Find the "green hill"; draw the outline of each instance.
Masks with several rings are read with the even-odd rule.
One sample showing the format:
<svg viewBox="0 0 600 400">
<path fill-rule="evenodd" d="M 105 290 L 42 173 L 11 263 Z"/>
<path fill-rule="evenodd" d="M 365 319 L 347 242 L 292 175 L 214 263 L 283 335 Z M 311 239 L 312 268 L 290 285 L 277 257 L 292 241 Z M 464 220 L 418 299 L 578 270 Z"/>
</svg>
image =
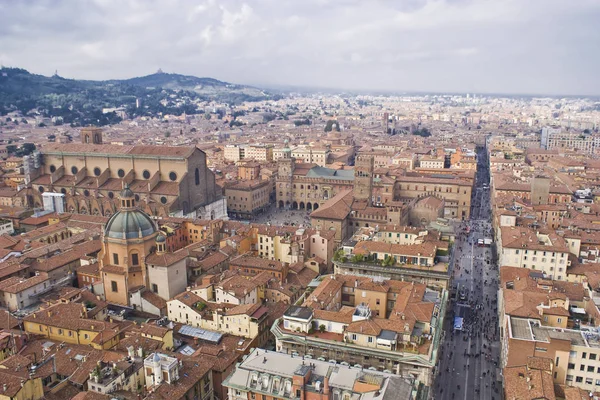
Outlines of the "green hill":
<svg viewBox="0 0 600 400">
<path fill-rule="evenodd" d="M 214 101 L 232 104 L 238 104 L 245 101 L 257 101 L 273 98 L 273 94 L 248 86 L 232 84 L 214 79 L 158 72 L 150 75 L 123 80 L 95 81 L 67 79 L 57 76 L 48 77 L 34 74 L 20 68 L 0 68 L 0 116 L 17 109 L 24 114 L 39 113 L 48 117 L 60 117 L 64 123 L 79 125 L 93 124 L 97 125 L 118 122 L 116 115 L 102 114 L 102 108 L 124 108 L 129 116 L 171 114 L 193 114 L 201 112 L 196 105 L 199 101 Z M 135 108 L 136 99 L 141 99 L 142 108 Z"/>
</svg>

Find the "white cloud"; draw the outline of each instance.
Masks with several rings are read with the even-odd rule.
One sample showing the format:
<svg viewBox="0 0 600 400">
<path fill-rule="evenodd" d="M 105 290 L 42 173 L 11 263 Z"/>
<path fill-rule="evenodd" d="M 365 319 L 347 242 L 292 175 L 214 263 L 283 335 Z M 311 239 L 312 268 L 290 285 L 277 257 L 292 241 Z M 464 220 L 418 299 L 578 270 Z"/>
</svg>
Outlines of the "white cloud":
<svg viewBox="0 0 600 400">
<path fill-rule="evenodd" d="M 333 0 L 205 0 L 83 0 L 74 2 L 62 0 L 30 0 L 26 2 L 0 2 L 0 62 L 29 69 L 33 72 L 50 74 L 57 68 L 63 76 L 92 79 L 123 78 L 151 73 L 159 67 L 166 71 L 213 77 L 234 82 L 256 84 L 282 84 L 369 89 L 442 91 L 600 93 L 600 81 L 592 66 L 599 62 L 600 35 L 595 24 L 600 18 L 600 2 L 592 0 L 565 1 L 561 0 L 411 0 L 389 1 Z"/>
</svg>

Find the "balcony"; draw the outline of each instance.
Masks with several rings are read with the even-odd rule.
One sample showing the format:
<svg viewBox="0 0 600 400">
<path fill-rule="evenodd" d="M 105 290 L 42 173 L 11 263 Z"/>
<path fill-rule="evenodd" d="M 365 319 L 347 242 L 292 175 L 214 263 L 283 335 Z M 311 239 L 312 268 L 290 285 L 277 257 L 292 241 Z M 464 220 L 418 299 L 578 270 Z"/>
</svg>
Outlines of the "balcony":
<svg viewBox="0 0 600 400">
<path fill-rule="evenodd" d="M 343 348 L 355 352 L 361 352 L 368 356 L 370 355 L 374 356 L 378 354 L 382 358 L 391 358 L 407 356 L 416 356 L 428 358 L 433 340 L 421 337 L 414 343 L 398 343 L 394 349 L 386 348 L 386 346 L 370 347 L 363 346 L 356 344 L 351 340 L 346 340 L 344 334 L 329 332 L 322 332 L 316 331 L 309 333 L 298 332 L 285 329 L 282 320 L 278 320 L 274 324 L 271 330 L 277 339 L 300 343 L 321 349 L 325 349 L 339 351 Z M 311 351 L 306 354 L 312 354 Z"/>
</svg>

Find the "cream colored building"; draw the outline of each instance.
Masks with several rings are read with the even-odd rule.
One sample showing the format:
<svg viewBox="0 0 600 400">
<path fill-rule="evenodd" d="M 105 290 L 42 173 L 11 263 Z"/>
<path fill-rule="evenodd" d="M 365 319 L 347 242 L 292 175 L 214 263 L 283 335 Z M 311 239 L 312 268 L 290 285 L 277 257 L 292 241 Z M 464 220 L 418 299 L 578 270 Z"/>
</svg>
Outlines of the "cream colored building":
<svg viewBox="0 0 600 400">
<path fill-rule="evenodd" d="M 223 156 L 225 160 L 230 161 L 236 162 L 240 161 L 243 157 L 242 156 L 242 151 L 239 145 L 227 145 L 224 147 L 224 151 Z"/>
<path fill-rule="evenodd" d="M 273 160 L 273 145 L 255 144 L 249 145 L 226 145 L 224 149 L 224 160 L 236 162 L 242 160 L 252 160 L 269 162 Z"/>
<path fill-rule="evenodd" d="M 253 303 L 240 305 L 233 307 L 223 307 L 216 304 L 207 305 L 207 302 L 190 290 L 180 294 L 173 299 L 167 302 L 168 314 L 169 320 L 188 325 L 200 328 L 252 339 L 256 338 L 260 333 L 261 326 L 266 316 L 266 309 L 263 308 L 260 303 Z"/>
<path fill-rule="evenodd" d="M 429 169 L 443 169 L 444 167 L 444 159 L 442 158 L 437 157 L 433 157 L 423 156 L 419 162 L 420 168 Z"/>
<path fill-rule="evenodd" d="M 37 275 L 27 279 L 15 276 L 6 279 L 0 282 L 0 306 L 5 307 L 10 311 L 17 311 L 39 302 L 39 296 L 52 287 L 47 273 L 38 273 Z"/>
<path fill-rule="evenodd" d="M 555 234 L 548 235 L 535 232 L 529 228 L 517 227 L 500 227 L 501 234 L 498 239 L 497 244 L 499 251 L 500 265 L 504 266 L 521 267 L 539 271 L 544 273 L 550 278 L 554 280 L 567 280 L 567 269 L 570 265 L 569 256 L 569 243 L 563 238 Z M 576 248 L 576 240 L 573 240 L 573 248 Z"/>
<path fill-rule="evenodd" d="M 293 149 L 291 153 L 293 158 L 305 163 L 311 163 L 316 164 L 320 166 L 324 166 L 328 164 L 331 152 L 328 146 L 324 147 L 300 146 Z"/>
</svg>

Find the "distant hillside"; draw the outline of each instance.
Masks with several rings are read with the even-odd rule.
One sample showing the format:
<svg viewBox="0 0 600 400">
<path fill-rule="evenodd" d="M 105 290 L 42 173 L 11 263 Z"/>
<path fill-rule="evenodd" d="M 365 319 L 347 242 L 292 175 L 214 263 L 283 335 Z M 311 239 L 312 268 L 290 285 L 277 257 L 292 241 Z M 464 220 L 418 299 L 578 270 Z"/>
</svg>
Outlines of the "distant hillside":
<svg viewBox="0 0 600 400">
<path fill-rule="evenodd" d="M 155 116 L 159 114 L 194 114 L 203 111 L 198 109 L 197 103 L 203 101 L 214 101 L 232 104 L 238 104 L 245 101 L 257 101 L 274 98 L 274 95 L 256 88 L 219 81 L 211 78 L 204 78 L 159 72 L 151 75 L 123 80 L 95 81 L 66 79 L 58 76 L 47 77 L 30 73 L 24 69 L 14 68 L 1 68 L 0 73 L 0 115 L 17 110 L 25 114 L 35 111 L 47 117 L 55 117 L 61 121 L 75 125 L 84 125 L 91 124 L 100 125 L 118 122 L 119 118 L 116 114 L 108 115 L 102 113 L 102 108 L 121 108 L 130 116 L 144 115 Z M 142 99 L 142 108 L 136 108 L 136 99 Z"/>
<path fill-rule="evenodd" d="M 177 90 L 186 90 L 195 92 L 201 95 L 210 97 L 222 95 L 227 97 L 237 94 L 261 100 L 270 96 L 265 92 L 259 89 L 253 87 L 228 83 L 211 78 L 201 78 L 185 75 L 158 72 L 147 76 L 133 78 L 116 82 L 148 88 L 159 88 Z"/>
</svg>

